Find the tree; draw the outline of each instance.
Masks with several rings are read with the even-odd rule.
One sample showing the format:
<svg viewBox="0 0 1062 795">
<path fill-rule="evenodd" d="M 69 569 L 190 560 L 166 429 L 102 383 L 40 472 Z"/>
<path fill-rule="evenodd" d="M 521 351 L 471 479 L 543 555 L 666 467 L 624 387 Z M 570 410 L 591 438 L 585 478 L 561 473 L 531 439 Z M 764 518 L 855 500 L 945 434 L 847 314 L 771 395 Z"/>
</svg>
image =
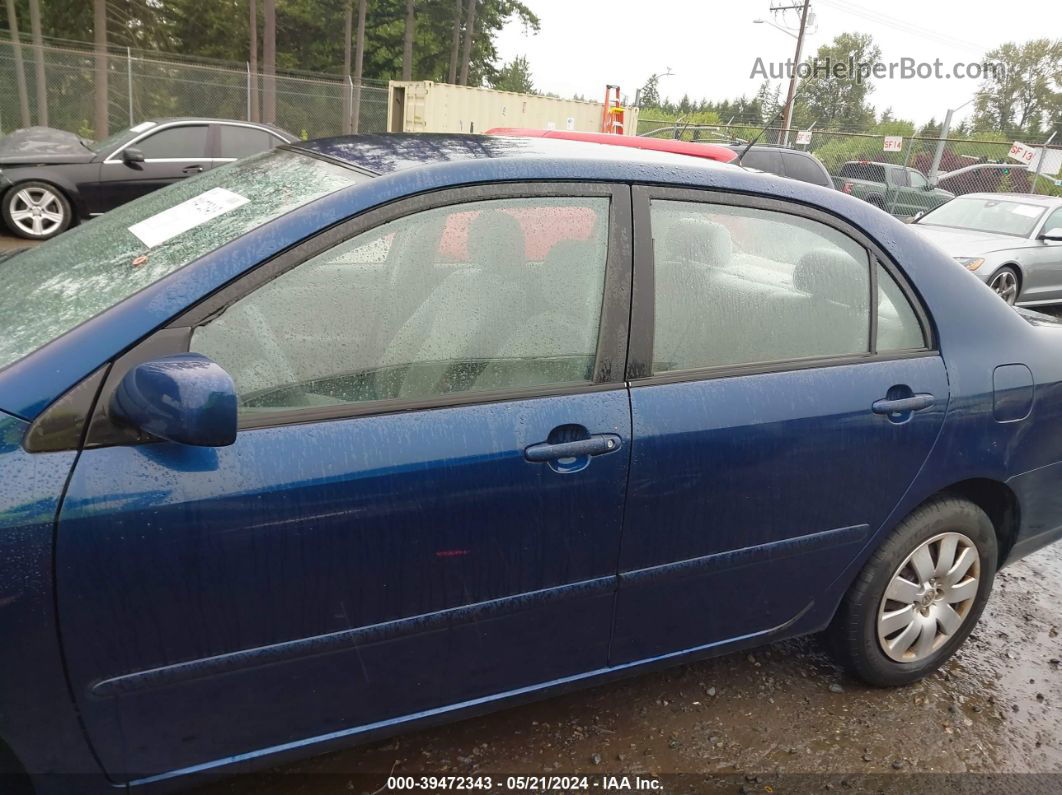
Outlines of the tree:
<svg viewBox="0 0 1062 795">
<path fill-rule="evenodd" d="M 989 70 L 981 84 L 975 98 L 974 124 L 978 130 L 999 130 L 1009 137 L 1024 135 L 1035 137 L 1057 121 L 1062 103 L 1062 39 L 1053 40 L 1042 38 L 1020 44 L 1009 42 L 987 53 L 984 61 L 997 67 Z"/>
<path fill-rule="evenodd" d="M 641 107 L 654 107 L 660 105 L 659 88 L 659 75 L 653 73 L 646 81 L 638 92 L 638 102 Z"/>
<path fill-rule="evenodd" d="M 264 27 L 263 36 L 263 67 L 264 75 L 262 120 L 268 123 L 276 123 L 276 0 L 263 0 Z"/>
<path fill-rule="evenodd" d="M 813 123 L 822 128 L 863 129 L 874 122 L 874 109 L 867 101 L 867 96 L 874 90 L 870 79 L 856 80 L 852 75 L 818 74 L 813 72 L 799 83 L 795 110 L 799 123 L 794 126 L 806 127 Z M 847 64 L 851 58 L 855 64 L 872 64 L 880 61 L 880 51 L 869 34 L 841 33 L 831 43 L 820 46 L 814 58 L 819 64 Z"/>
<path fill-rule="evenodd" d="M 451 43 L 451 51 L 449 64 L 448 83 L 455 85 L 457 77 L 458 62 L 461 40 L 461 30 L 463 19 L 463 0 L 454 0 L 454 16 Z"/>
<path fill-rule="evenodd" d="M 355 133 L 359 132 L 360 122 L 361 98 L 365 45 L 365 33 L 367 10 L 367 0 L 358 0 L 358 12 L 354 68 L 355 72 L 354 79 L 354 99 L 352 113 L 351 129 Z"/>
<path fill-rule="evenodd" d="M 107 0 L 94 0 L 94 15 L 93 24 L 95 51 L 95 65 L 94 88 L 95 96 L 94 117 L 94 134 L 97 140 L 101 140 L 109 135 L 108 102 L 108 62 L 107 39 Z"/>
<path fill-rule="evenodd" d="M 412 79 L 413 55 L 413 47 L 415 28 L 415 0 L 406 0 L 406 12 L 403 47 L 402 80 L 408 81 Z"/>
<path fill-rule="evenodd" d="M 469 72 L 471 65 L 471 55 L 474 36 L 477 0 L 468 0 L 466 19 L 467 20 L 465 29 L 463 51 L 461 66 L 460 85 L 468 85 Z"/>
<path fill-rule="evenodd" d="M 258 94 L 258 23 L 257 0 L 248 0 L 249 32 L 249 69 L 252 76 L 249 101 L 250 107 L 250 121 L 260 121 L 260 106 Z"/>
<path fill-rule="evenodd" d="M 39 0 L 29 0 L 31 27 L 31 33 L 34 51 L 37 107 L 38 123 L 43 126 L 48 126 L 49 122 L 48 105 L 48 91 L 44 56 Z"/>
<path fill-rule="evenodd" d="M 28 95 L 20 42 L 18 36 L 18 29 L 15 4 L 15 0 L 7 0 L 7 10 L 14 57 L 14 64 L 22 127 L 29 127 L 32 123 L 28 101 Z"/>
<path fill-rule="evenodd" d="M 504 65 L 490 81 L 490 85 L 495 89 L 529 94 L 536 93 L 528 60 L 525 56 L 515 56 L 513 60 Z"/>
</svg>

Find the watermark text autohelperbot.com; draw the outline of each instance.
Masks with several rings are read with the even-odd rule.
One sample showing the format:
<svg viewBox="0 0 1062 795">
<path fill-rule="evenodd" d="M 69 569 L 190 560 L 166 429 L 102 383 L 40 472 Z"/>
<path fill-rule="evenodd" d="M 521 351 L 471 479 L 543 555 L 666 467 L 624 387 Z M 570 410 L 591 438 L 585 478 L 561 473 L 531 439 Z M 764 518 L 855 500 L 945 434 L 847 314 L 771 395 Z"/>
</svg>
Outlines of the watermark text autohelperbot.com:
<svg viewBox="0 0 1062 795">
<path fill-rule="evenodd" d="M 994 62 L 963 62 L 947 63 L 939 58 L 932 61 L 922 61 L 907 57 L 894 61 L 859 62 L 854 58 L 843 60 L 829 58 L 813 58 L 797 63 L 790 59 L 783 61 L 766 61 L 758 56 L 750 73 L 750 78 L 771 79 L 791 79 L 794 74 L 800 79 L 832 77 L 862 82 L 868 79 L 980 79 L 992 77 L 1005 78 L 1005 65 Z"/>
</svg>

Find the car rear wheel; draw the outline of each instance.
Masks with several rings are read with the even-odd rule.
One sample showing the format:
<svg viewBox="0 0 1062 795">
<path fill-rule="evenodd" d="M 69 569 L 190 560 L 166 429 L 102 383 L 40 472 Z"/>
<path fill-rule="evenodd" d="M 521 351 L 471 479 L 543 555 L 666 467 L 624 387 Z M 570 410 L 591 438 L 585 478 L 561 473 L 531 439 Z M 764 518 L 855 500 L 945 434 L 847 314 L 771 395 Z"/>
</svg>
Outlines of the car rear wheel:
<svg viewBox="0 0 1062 795">
<path fill-rule="evenodd" d="M 18 184 L 8 190 L 3 200 L 2 211 L 3 220 L 9 229 L 18 236 L 29 239 L 44 240 L 55 236 L 68 228 L 71 222 L 71 206 L 65 196 L 55 187 L 47 183 L 33 181 Z"/>
<path fill-rule="evenodd" d="M 921 507 L 902 522 L 868 561 L 843 600 L 827 635 L 835 655 L 852 673 L 872 685 L 893 686 L 915 682 L 938 668 L 956 651 L 976 624 L 991 591 L 997 560 L 996 533 L 987 515 L 973 503 L 956 498 L 939 498 Z"/>
<path fill-rule="evenodd" d="M 989 279 L 989 285 L 1008 305 L 1014 305 L 1018 299 L 1020 291 L 1020 278 L 1016 270 L 1009 266 L 1003 266 Z"/>
</svg>

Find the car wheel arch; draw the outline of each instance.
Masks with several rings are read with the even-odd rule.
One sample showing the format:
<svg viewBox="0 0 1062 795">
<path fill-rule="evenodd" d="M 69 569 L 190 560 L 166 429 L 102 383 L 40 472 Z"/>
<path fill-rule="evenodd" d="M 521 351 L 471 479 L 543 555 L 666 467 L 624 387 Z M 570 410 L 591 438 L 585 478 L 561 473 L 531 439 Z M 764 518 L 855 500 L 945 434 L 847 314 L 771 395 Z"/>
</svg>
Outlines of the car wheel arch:
<svg viewBox="0 0 1062 795">
<path fill-rule="evenodd" d="M 860 555 L 851 561 L 848 567 L 834 579 L 827 589 L 829 595 L 822 602 L 829 606 L 825 612 L 818 615 L 820 622 L 814 631 L 822 630 L 831 622 L 844 596 L 866 562 L 891 534 L 898 527 L 910 516 L 926 505 L 943 497 L 959 498 L 971 502 L 987 514 L 996 532 L 998 548 L 998 568 L 1004 566 L 1016 539 L 1020 524 L 1020 504 L 1014 491 L 1003 481 L 987 477 L 972 477 L 938 487 L 926 494 L 901 515 L 878 530 Z"/>
<path fill-rule="evenodd" d="M 1014 270 L 1019 278 L 1019 290 L 1024 282 L 1025 273 L 1021 265 L 1015 261 L 1007 261 L 996 266 L 989 277 L 989 280 L 997 274 L 1002 268 L 1009 268 Z"/>
<path fill-rule="evenodd" d="M 33 173 L 28 174 L 10 175 L 12 179 L 12 185 L 1 195 L 0 199 L 5 205 L 9 197 L 23 185 L 30 182 L 46 184 L 62 195 L 71 207 L 70 227 L 76 225 L 85 217 L 80 193 L 75 186 L 65 182 L 65 180 L 56 180 L 52 174 L 41 176 Z"/>
<path fill-rule="evenodd" d="M 1004 482 L 987 478 L 971 478 L 951 485 L 930 496 L 927 501 L 943 495 L 955 496 L 969 501 L 981 508 L 988 516 L 996 532 L 999 553 L 998 564 L 1000 568 L 1005 564 L 1016 539 L 1020 523 L 1020 504 L 1014 491 Z"/>
</svg>

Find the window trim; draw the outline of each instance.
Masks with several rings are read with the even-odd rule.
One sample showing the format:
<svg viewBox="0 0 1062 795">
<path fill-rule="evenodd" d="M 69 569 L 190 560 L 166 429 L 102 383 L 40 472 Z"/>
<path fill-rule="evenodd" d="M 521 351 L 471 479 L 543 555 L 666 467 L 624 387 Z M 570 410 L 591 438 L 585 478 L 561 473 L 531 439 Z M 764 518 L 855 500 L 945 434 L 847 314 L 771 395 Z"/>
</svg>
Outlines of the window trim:
<svg viewBox="0 0 1062 795">
<path fill-rule="evenodd" d="M 718 378 L 939 355 L 935 331 L 926 307 L 903 272 L 872 239 L 846 221 L 823 210 L 799 203 L 756 195 L 714 190 L 635 185 L 632 189 L 632 216 L 635 237 L 631 329 L 631 339 L 628 352 L 627 378 L 632 387 L 648 384 L 703 380 Z M 870 296 L 870 343 L 868 352 L 696 368 L 652 374 L 655 325 L 655 266 L 651 222 L 650 204 L 653 199 L 734 206 L 791 215 L 819 222 L 850 238 L 864 249 L 868 257 Z M 881 352 L 877 351 L 878 295 L 878 264 L 891 276 L 912 308 L 920 325 L 925 345 L 920 348 Z"/>
<path fill-rule="evenodd" d="M 240 419 L 240 430 L 440 408 L 621 389 L 625 387 L 624 377 L 629 336 L 630 302 L 633 259 L 629 185 L 621 183 L 531 182 L 465 186 L 420 194 L 370 209 L 321 231 L 289 249 L 261 263 L 193 305 L 116 362 L 104 386 L 99 404 L 104 405 L 128 368 L 152 357 L 188 351 L 194 328 L 205 323 L 254 290 L 317 255 L 379 225 L 427 210 L 485 200 L 519 198 L 608 198 L 610 204 L 604 284 L 593 377 L 590 383 L 556 384 L 481 392 L 458 393 L 426 399 L 397 399 L 295 409 Z M 126 434 L 109 434 L 95 422 L 89 446 L 137 443 Z M 160 349 L 160 337 L 167 342 Z M 144 349 L 150 354 L 138 355 Z"/>
</svg>

